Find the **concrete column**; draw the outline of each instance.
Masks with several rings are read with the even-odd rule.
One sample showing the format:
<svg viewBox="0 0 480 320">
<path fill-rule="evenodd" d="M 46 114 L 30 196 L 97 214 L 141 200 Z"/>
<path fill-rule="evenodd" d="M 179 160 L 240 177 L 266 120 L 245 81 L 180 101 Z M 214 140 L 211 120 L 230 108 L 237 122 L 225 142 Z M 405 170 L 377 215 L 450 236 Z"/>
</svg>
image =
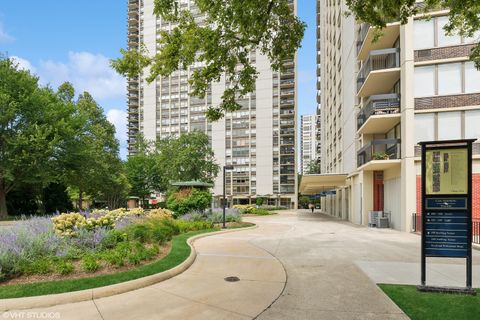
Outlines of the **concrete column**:
<svg viewBox="0 0 480 320">
<path fill-rule="evenodd" d="M 411 225 L 411 215 L 416 209 L 416 182 L 414 156 L 415 137 L 414 126 L 415 111 L 414 108 L 414 60 L 413 37 L 413 18 L 410 18 L 408 24 L 400 27 L 401 63 L 401 212 L 401 225 L 400 227 L 402 231 L 410 231 Z"/>
</svg>

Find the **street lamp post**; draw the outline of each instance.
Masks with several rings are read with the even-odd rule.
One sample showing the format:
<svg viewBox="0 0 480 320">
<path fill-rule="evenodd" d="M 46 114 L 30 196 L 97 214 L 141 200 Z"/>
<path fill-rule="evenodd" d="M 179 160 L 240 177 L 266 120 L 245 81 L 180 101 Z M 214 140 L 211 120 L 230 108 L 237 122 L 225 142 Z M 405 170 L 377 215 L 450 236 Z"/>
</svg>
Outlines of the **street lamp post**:
<svg viewBox="0 0 480 320">
<path fill-rule="evenodd" d="M 226 171 L 229 170 L 233 170 L 233 166 L 231 165 L 227 165 L 223 166 L 223 228 L 226 228 L 226 220 L 225 222 L 226 216 Z"/>
</svg>

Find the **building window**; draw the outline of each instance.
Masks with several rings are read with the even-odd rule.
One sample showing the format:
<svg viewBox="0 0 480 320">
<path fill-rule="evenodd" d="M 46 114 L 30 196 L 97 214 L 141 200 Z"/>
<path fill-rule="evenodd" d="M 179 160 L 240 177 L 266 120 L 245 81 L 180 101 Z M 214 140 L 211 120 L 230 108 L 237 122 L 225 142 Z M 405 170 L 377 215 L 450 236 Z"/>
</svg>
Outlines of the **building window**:
<svg viewBox="0 0 480 320">
<path fill-rule="evenodd" d="M 416 143 L 423 141 L 431 141 L 435 140 L 435 134 L 434 130 L 435 128 L 434 121 L 435 123 L 435 117 L 434 113 L 427 113 L 423 114 L 415 114 L 415 127 Z"/>
<path fill-rule="evenodd" d="M 472 62 L 443 64 L 418 67 L 415 68 L 414 78 L 415 84 L 415 98 L 439 95 L 446 95 L 468 93 L 476 93 L 480 92 L 480 71 L 477 70 Z"/>
<path fill-rule="evenodd" d="M 434 47 L 434 19 L 429 20 L 414 20 L 414 47 L 416 50 Z"/>
<path fill-rule="evenodd" d="M 462 37 L 457 34 L 448 35 L 444 29 L 449 20 L 449 16 L 443 16 L 439 17 L 433 18 L 429 20 L 424 20 L 420 19 L 414 21 L 414 50 L 420 50 L 430 48 L 468 44 L 480 41 L 480 31 L 475 32 L 472 37 Z"/>
<path fill-rule="evenodd" d="M 447 35 L 446 31 L 444 29 L 445 25 L 448 23 L 449 17 L 447 16 L 444 16 L 436 18 L 437 23 L 437 27 L 438 41 L 437 46 L 444 46 L 457 45 L 461 44 L 462 40 L 460 36 L 452 34 L 453 35 Z"/>
<path fill-rule="evenodd" d="M 415 68 L 414 81 L 415 79 L 415 97 L 430 96 L 435 95 L 435 66 L 427 66 L 425 67 L 419 67 Z"/>
<path fill-rule="evenodd" d="M 438 114 L 438 140 L 447 140 L 460 139 L 462 138 L 461 129 L 461 112 L 443 112 Z"/>
<path fill-rule="evenodd" d="M 442 64 L 438 65 L 438 94 L 441 95 L 454 94 L 461 93 L 462 91 L 461 77 L 462 77 L 461 67 L 461 63 L 452 63 L 448 64 Z"/>
<path fill-rule="evenodd" d="M 475 67 L 473 62 L 466 62 L 465 65 L 465 92 L 468 93 L 476 92 L 480 92 L 480 71 L 478 71 Z"/>
<path fill-rule="evenodd" d="M 473 110 L 469 111 L 465 111 L 465 138 L 468 139 L 480 139 L 480 110 Z"/>
</svg>

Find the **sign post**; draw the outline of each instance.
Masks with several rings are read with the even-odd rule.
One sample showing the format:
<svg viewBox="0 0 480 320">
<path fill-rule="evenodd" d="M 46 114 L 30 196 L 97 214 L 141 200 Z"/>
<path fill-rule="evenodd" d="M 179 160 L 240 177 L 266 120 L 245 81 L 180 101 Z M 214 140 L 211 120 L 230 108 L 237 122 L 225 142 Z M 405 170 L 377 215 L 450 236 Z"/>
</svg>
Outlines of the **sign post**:
<svg viewBox="0 0 480 320">
<path fill-rule="evenodd" d="M 450 292 L 472 294 L 477 293 L 472 288 L 472 144 L 474 139 L 464 140 L 421 142 L 422 152 L 422 220 L 423 224 L 421 254 L 421 285 L 416 288 L 420 291 L 429 291 Z M 466 258 L 466 288 L 436 287 L 426 285 L 426 257 L 451 258 Z"/>
</svg>

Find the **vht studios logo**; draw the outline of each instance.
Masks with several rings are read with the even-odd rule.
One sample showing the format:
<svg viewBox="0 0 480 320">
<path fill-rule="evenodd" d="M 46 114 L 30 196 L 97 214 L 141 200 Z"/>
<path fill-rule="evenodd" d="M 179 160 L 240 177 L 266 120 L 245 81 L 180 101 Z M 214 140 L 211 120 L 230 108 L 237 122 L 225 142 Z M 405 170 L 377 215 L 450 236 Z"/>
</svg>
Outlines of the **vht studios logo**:
<svg viewBox="0 0 480 320">
<path fill-rule="evenodd" d="M 61 317 L 59 312 L 35 312 L 15 311 L 11 311 L 3 313 L 2 317 L 5 319 L 60 319 Z"/>
</svg>

